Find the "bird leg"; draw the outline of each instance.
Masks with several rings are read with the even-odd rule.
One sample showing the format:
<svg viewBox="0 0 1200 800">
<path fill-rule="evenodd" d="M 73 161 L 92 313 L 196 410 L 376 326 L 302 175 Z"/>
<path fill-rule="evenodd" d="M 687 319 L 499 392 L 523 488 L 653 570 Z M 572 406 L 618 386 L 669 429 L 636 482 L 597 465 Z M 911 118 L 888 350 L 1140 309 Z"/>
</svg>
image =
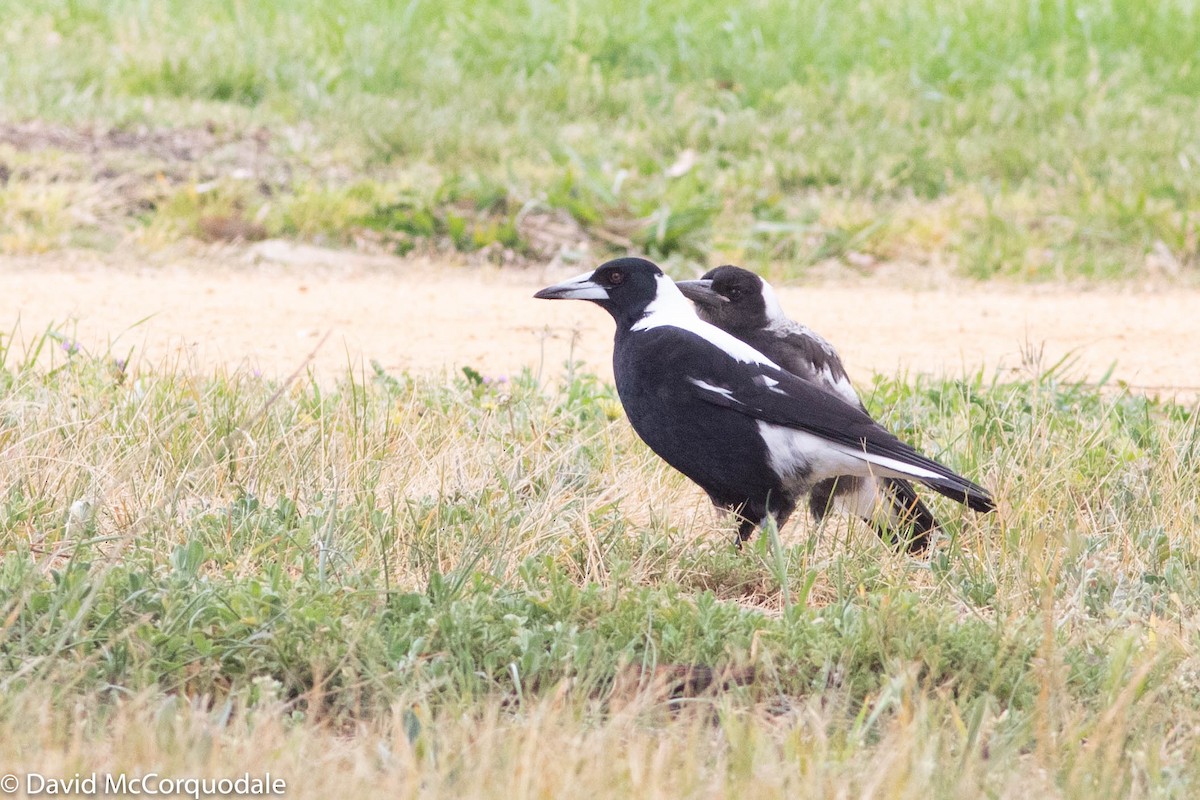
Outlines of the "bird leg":
<svg viewBox="0 0 1200 800">
<path fill-rule="evenodd" d="M 739 526 L 737 536 L 734 541 L 734 545 L 737 550 L 741 550 L 745 542 L 749 540 L 757 524 L 749 519 L 739 516 L 741 520 Z"/>
</svg>

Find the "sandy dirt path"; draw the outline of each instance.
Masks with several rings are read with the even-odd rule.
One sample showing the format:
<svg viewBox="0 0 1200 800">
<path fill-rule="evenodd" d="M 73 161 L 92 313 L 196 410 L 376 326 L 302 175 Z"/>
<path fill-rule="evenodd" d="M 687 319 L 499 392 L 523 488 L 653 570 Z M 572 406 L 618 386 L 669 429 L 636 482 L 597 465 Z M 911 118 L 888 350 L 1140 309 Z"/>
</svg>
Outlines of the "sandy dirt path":
<svg viewBox="0 0 1200 800">
<path fill-rule="evenodd" d="M 143 365 L 206 369 L 245 369 L 282 377 L 300 366 L 328 332 L 311 365 L 324 379 L 377 359 L 388 371 L 441 372 L 469 365 L 490 376 L 507 375 L 527 365 L 557 376 L 571 353 L 599 375 L 610 376 L 611 320 L 600 310 L 582 303 L 534 301 L 536 288 L 566 275 L 535 270 L 505 272 L 409 263 L 351 260 L 342 264 L 252 264 L 245 254 L 226 253 L 163 264 L 114 263 L 111 257 L 0 259 L 0 332 L 16 331 L 17 350 L 52 324 L 90 350 L 124 355 L 131 350 Z M 866 382 L 875 372 L 957 376 L 980 368 L 1022 371 L 1023 351 L 1041 350 L 1046 365 L 1069 353 L 1076 359 L 1071 375 L 1096 380 L 1115 362 L 1114 378 L 1167 397 L 1194 398 L 1200 389 L 1200 292 L 1192 290 L 1087 289 L 953 284 L 932 289 L 861 283 L 854 285 L 786 287 L 780 293 L 785 310 L 830 338 L 840 349 L 855 381 Z"/>
</svg>

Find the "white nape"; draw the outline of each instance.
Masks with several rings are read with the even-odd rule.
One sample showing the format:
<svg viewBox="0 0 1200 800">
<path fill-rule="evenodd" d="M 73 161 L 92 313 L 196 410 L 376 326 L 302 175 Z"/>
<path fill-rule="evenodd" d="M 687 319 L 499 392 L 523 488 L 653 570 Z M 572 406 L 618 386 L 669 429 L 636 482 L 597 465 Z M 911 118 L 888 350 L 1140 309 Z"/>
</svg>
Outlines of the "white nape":
<svg viewBox="0 0 1200 800">
<path fill-rule="evenodd" d="M 764 302 L 766 315 L 769 323 L 789 321 L 782 308 L 775 291 L 769 283 L 764 280 L 762 282 L 762 295 Z"/>
<path fill-rule="evenodd" d="M 758 364 L 778 369 L 778 365 L 757 350 L 728 333 L 700 319 L 692 305 L 668 276 L 662 275 L 656 277 L 657 286 L 655 299 L 647 306 L 641 319 L 630 328 L 635 332 L 666 326 L 675 327 L 693 333 L 717 347 L 736 360 L 745 363 Z"/>
</svg>

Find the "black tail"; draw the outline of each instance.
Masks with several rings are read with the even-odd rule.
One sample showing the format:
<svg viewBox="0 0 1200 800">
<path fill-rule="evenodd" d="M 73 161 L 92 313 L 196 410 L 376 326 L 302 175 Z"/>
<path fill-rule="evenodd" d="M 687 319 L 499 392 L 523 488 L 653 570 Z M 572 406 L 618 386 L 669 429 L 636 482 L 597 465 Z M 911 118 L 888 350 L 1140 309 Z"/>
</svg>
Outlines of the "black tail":
<svg viewBox="0 0 1200 800">
<path fill-rule="evenodd" d="M 981 486 L 958 474 L 948 467 L 919 453 L 914 448 L 889 435 L 890 439 L 875 443 L 875 447 L 867 452 L 887 457 L 911 469 L 891 467 L 893 472 L 899 472 L 958 502 L 965 504 L 974 511 L 981 513 L 995 511 L 996 505 L 989 492 Z"/>
<path fill-rule="evenodd" d="M 917 479 L 935 491 L 945 496 L 968 506 L 971 510 L 981 513 L 987 513 L 996 510 L 995 501 L 985 489 L 960 476 L 955 475 L 953 479 L 945 480 L 937 478 L 933 479 Z"/>
</svg>

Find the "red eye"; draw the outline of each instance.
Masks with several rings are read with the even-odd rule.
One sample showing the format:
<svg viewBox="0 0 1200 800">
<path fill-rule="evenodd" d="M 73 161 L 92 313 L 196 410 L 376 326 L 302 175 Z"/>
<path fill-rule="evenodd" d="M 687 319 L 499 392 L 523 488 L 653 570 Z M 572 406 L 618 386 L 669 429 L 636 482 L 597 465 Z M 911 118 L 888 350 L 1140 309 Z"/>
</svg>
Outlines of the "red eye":
<svg viewBox="0 0 1200 800">
<path fill-rule="evenodd" d="M 625 273 L 619 270 L 612 270 L 608 276 L 608 281 L 611 285 L 616 286 L 622 284 L 625 279 Z"/>
</svg>

